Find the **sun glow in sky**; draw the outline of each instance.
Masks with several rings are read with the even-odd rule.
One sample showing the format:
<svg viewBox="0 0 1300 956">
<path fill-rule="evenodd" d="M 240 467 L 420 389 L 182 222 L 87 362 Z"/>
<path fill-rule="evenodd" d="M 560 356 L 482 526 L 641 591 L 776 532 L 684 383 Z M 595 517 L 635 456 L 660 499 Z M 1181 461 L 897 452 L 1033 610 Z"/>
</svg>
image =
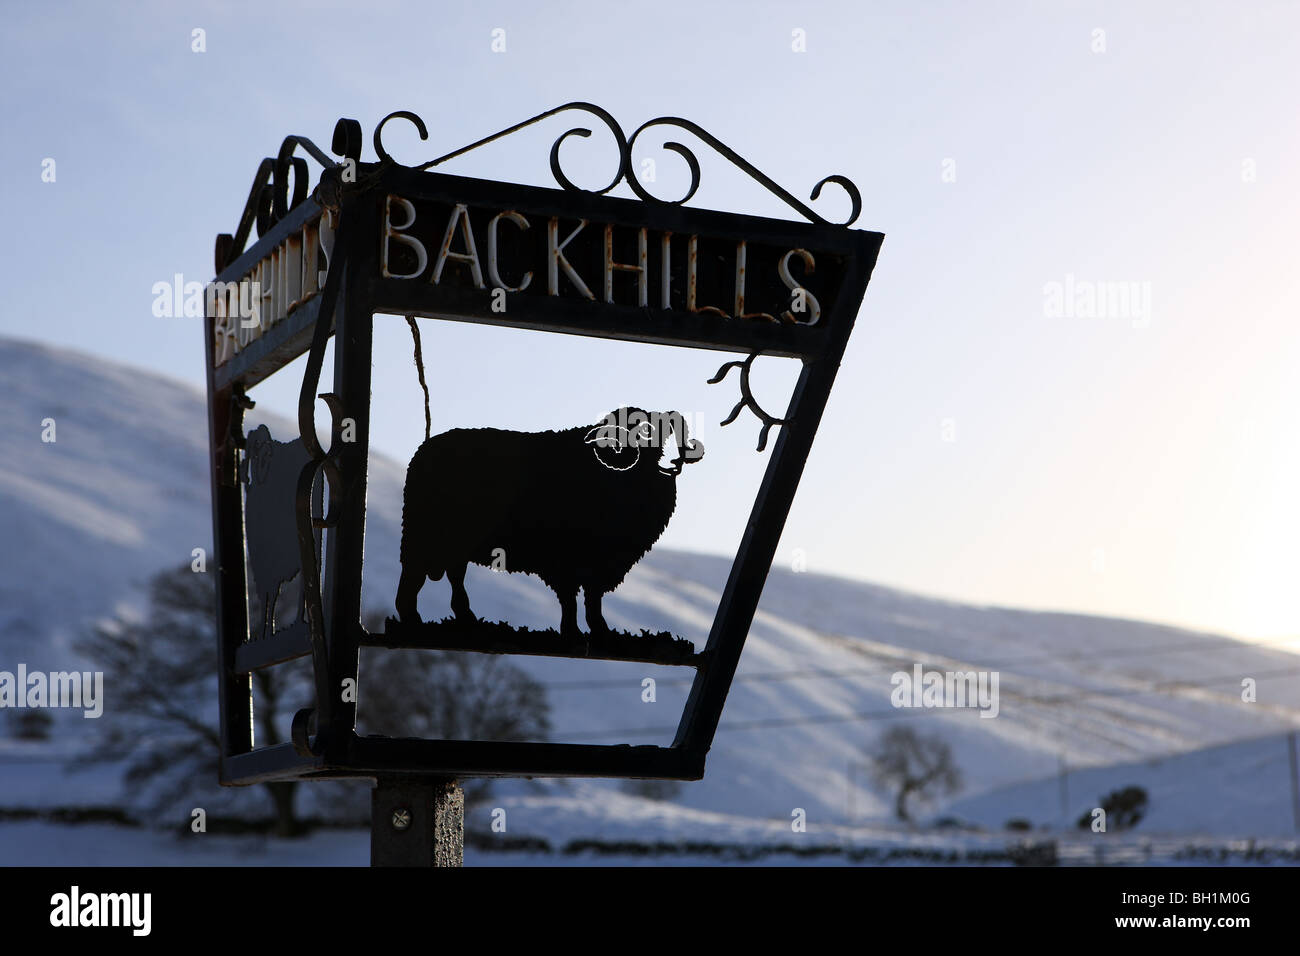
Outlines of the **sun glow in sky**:
<svg viewBox="0 0 1300 956">
<path fill-rule="evenodd" d="M 385 141 L 401 160 L 418 163 L 568 100 L 594 100 L 631 130 L 653 116 L 676 114 L 700 123 L 801 198 L 826 174 L 848 174 L 863 192 L 860 227 L 885 232 L 884 246 L 777 557 L 803 551 L 809 568 L 967 601 L 1137 617 L 1272 641 L 1300 637 L 1300 282 L 1297 278 L 1300 140 L 1295 121 L 1300 8 L 1288 3 L 670 4 L 521 3 L 325 5 L 29 4 L 8 9 L 0 44 L 0 95 L 7 128 L 0 172 L 6 220 L 0 333 L 75 347 L 203 384 L 203 348 L 197 322 L 153 317 L 151 287 L 158 280 L 210 278 L 214 235 L 233 231 L 257 162 L 295 132 L 326 146 L 339 116 L 357 117 L 367 132 L 392 109 L 414 109 L 430 123 L 430 143 L 393 124 Z M 728 357 L 426 322 L 435 431 L 470 423 L 535 428 L 575 425 L 622 403 L 675 407 L 699 415 L 709 458 L 681 482 L 681 506 L 664 544 L 732 553 L 762 466 L 752 418 L 720 430 L 736 389 L 702 384 Z M 423 414 L 404 322 L 378 319 L 373 447 L 404 463 L 423 435 Z M 551 142 L 574 123 L 559 119 L 450 164 L 447 172 L 551 185 L 545 159 Z M 789 218 L 795 214 L 698 143 L 704 179 L 694 205 Z M 566 162 L 585 186 L 609 179 L 601 134 L 565 143 Z M 756 388 L 780 411 L 794 371 L 774 358 L 755 365 Z M 292 417 L 299 382 L 291 371 L 258 390 L 259 402 Z M 655 145 L 658 196 L 681 195 L 682 163 Z M 1094 295 L 1131 289 L 1142 314 L 1100 314 Z M 848 204 L 831 187 L 817 206 L 834 219 Z M 42 159 L 57 159 L 57 182 L 41 182 Z M 206 52 L 191 51 L 193 29 L 205 30 Z M 505 53 L 490 49 L 495 28 L 505 30 Z M 1072 308 L 1052 305 L 1069 288 Z"/>
</svg>

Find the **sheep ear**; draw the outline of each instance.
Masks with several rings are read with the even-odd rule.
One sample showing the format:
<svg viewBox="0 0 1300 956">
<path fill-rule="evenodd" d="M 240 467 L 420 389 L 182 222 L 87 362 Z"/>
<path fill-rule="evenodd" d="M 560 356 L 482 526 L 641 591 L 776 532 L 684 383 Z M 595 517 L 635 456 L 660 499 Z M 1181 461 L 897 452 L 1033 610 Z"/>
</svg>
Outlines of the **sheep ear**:
<svg viewBox="0 0 1300 956">
<path fill-rule="evenodd" d="M 627 428 L 604 425 L 590 429 L 584 438 L 584 442 L 590 445 L 597 460 L 606 468 L 617 471 L 627 471 L 636 465 L 640 457 L 640 448 L 629 448 Z"/>
</svg>

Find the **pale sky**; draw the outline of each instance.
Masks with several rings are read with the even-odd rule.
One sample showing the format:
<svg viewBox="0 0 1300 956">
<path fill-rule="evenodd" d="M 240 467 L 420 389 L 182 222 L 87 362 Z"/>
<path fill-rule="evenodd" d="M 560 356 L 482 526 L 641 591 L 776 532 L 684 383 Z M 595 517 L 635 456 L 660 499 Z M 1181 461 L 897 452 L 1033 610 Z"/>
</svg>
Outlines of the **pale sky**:
<svg viewBox="0 0 1300 956">
<path fill-rule="evenodd" d="M 695 120 L 801 198 L 828 173 L 851 176 L 864 196 L 859 226 L 887 236 L 778 555 L 784 564 L 801 548 L 809 568 L 965 601 L 1135 617 L 1277 641 L 1300 636 L 1296 581 L 1300 566 L 1300 282 L 1297 278 L 1300 140 L 1295 119 L 1300 8 L 1291 3 L 477 3 L 346 4 L 6 4 L 0 42 L 4 138 L 0 169 L 5 225 L 0 333 L 66 345 L 202 384 L 204 353 L 198 320 L 152 316 L 154 282 L 210 279 L 214 234 L 233 232 L 258 161 L 296 132 L 327 148 L 338 117 L 360 119 L 366 136 L 388 111 L 413 109 L 430 124 L 430 143 L 394 125 L 385 141 L 400 160 L 417 164 L 568 100 L 591 100 L 610 110 L 627 131 L 666 113 Z M 718 429 L 737 397 L 735 384 L 703 384 L 728 356 L 427 321 L 423 324 L 435 430 L 478 424 L 535 429 L 582 424 L 623 403 L 698 414 L 707 458 L 679 481 L 680 505 L 664 544 L 732 554 L 764 463 L 752 417 Z M 377 318 L 373 447 L 404 463 L 423 436 L 423 413 L 404 322 Z M 559 118 L 446 166 L 461 175 L 550 184 L 549 143 L 576 123 Z M 704 181 L 692 205 L 794 219 L 793 212 L 698 143 Z M 1078 296 L 1126 282 L 1150 307 L 1131 317 L 1052 309 L 1052 283 Z M 565 145 L 566 167 L 590 174 L 581 185 L 604 185 L 612 151 L 600 133 Z M 779 414 L 794 377 L 794 363 L 768 358 L 754 367 L 761 400 Z M 263 406 L 293 416 L 299 381 L 296 365 L 253 393 Z M 682 163 L 650 143 L 661 196 L 680 194 Z M 816 206 L 834 219 L 848 206 L 831 187 Z M 55 159 L 55 182 L 42 182 L 44 159 Z M 495 28 L 504 30 L 505 52 L 491 51 Z M 205 52 L 193 52 L 193 30 L 204 30 Z"/>
</svg>

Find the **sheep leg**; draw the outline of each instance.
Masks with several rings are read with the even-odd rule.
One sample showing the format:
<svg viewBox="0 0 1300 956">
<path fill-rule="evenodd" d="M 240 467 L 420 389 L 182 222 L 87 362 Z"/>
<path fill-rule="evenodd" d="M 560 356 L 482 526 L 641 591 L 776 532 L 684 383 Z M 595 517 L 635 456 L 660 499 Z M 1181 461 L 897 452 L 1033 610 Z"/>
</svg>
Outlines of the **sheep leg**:
<svg viewBox="0 0 1300 956">
<path fill-rule="evenodd" d="M 608 633 L 608 627 L 603 617 L 601 606 L 603 594 L 588 587 L 583 587 L 586 620 L 590 633 L 594 635 L 602 635 Z"/>
<path fill-rule="evenodd" d="M 417 599 L 425 578 L 424 573 L 412 569 L 402 568 L 396 600 L 396 606 L 401 624 L 417 624 L 422 623 L 417 608 Z"/>
<path fill-rule="evenodd" d="M 556 588 L 556 592 L 561 605 L 561 622 L 560 631 L 562 635 L 571 636 L 580 634 L 577 622 L 577 586 L 570 587 Z"/>
<path fill-rule="evenodd" d="M 469 599 L 464 584 L 467 564 L 463 563 L 457 565 L 450 565 L 447 569 L 448 579 L 452 588 L 451 607 L 458 621 L 472 621 L 476 619 L 470 607 Z"/>
</svg>

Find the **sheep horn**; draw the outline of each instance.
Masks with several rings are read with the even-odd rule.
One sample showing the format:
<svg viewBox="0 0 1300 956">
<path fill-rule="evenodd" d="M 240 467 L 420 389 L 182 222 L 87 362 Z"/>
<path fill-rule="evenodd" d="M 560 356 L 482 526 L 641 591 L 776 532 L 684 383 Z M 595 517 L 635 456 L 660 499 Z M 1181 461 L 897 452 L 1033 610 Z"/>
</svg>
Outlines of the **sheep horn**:
<svg viewBox="0 0 1300 956">
<path fill-rule="evenodd" d="M 627 471 L 634 467 L 640 459 L 640 448 L 630 443 L 628 430 L 621 426 L 602 424 L 590 429 L 584 437 L 584 443 L 594 446 L 592 450 L 599 462 L 606 468 L 616 471 Z M 632 460 L 626 464 L 619 463 L 627 460 L 630 451 Z"/>
</svg>

